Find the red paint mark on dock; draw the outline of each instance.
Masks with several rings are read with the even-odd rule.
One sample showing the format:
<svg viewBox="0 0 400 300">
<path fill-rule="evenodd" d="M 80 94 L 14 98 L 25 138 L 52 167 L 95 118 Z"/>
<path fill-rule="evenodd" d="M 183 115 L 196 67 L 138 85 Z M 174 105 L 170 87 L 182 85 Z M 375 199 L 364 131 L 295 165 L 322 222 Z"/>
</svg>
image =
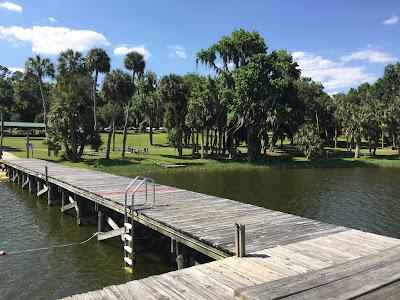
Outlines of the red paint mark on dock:
<svg viewBox="0 0 400 300">
<path fill-rule="evenodd" d="M 97 192 L 94 194 L 101 196 L 109 196 L 120 195 L 124 195 L 125 193 L 125 191 L 106 191 L 104 192 Z M 177 188 L 173 187 L 161 187 L 155 189 L 156 192 L 161 191 L 170 191 L 177 190 Z M 136 191 L 136 193 L 141 192 L 145 192 L 146 190 L 145 188 L 141 188 Z M 148 189 L 149 194 L 150 193 L 154 190 L 150 187 Z M 132 195 L 131 191 L 128 194 Z"/>
</svg>

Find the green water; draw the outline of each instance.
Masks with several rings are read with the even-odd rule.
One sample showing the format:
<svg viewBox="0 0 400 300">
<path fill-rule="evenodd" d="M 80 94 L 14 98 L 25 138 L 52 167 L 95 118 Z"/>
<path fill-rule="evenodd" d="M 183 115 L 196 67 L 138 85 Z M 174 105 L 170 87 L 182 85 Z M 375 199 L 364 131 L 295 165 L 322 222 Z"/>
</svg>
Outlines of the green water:
<svg viewBox="0 0 400 300">
<path fill-rule="evenodd" d="M 351 168 L 341 169 L 276 169 L 259 168 L 238 171 L 229 169 L 200 172 L 195 171 L 175 170 L 150 175 L 157 181 L 165 184 L 248 203 L 255 205 L 327 222 L 384 235 L 400 238 L 400 169 Z"/>
<path fill-rule="evenodd" d="M 94 239 L 84 245 L 17 255 L 9 255 L 0 257 L 0 299 L 52 299 L 101 288 L 108 285 L 123 283 L 127 281 L 167 272 L 174 269 L 168 254 L 168 243 L 160 241 L 155 251 L 153 245 L 144 241 L 140 241 L 137 254 L 139 258 L 135 266 L 135 271 L 133 275 L 123 272 L 123 261 L 122 242 L 116 238 L 112 241 L 99 242 Z M 90 237 L 98 229 L 95 223 L 77 227 L 75 217 L 61 214 L 59 206 L 48 207 L 46 199 L 39 199 L 16 186 L 10 183 L 0 183 L 0 250 L 13 251 L 51 246 L 83 241 Z"/>
<path fill-rule="evenodd" d="M 396 169 L 308 169 L 283 170 L 261 168 L 249 170 L 214 170 L 210 171 L 176 170 L 164 170 L 151 175 L 157 182 L 250 203 L 327 222 L 400 238 L 400 171 Z M 0 257 L 0 299 L 51 299 L 101 288 L 107 285 L 122 283 L 131 280 L 169 271 L 175 268 L 168 253 L 168 241 L 148 242 L 143 239 L 138 247 L 138 259 L 133 276 L 123 272 L 121 241 L 116 240 L 109 242 L 98 242 L 94 240 L 85 245 L 21 255 Z M 48 207 L 46 199 L 38 199 L 10 183 L 0 183 L 0 249 L 9 251 L 57 245 L 84 240 L 97 230 L 96 224 L 81 226 L 77 226 L 73 217 L 59 213 L 59 206 Z"/>
</svg>

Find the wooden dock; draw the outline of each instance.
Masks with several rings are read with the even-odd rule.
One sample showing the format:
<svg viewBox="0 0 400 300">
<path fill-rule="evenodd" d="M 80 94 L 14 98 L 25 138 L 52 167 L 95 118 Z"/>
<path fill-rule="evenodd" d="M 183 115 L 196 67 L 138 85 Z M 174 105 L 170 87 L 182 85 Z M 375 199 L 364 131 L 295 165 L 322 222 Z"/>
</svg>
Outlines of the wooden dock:
<svg viewBox="0 0 400 300">
<path fill-rule="evenodd" d="M 329 224 L 230 200 L 162 185 L 155 185 L 156 204 L 152 209 L 136 209 L 131 216 L 137 222 L 170 237 L 178 258 L 186 254 L 181 247 L 202 253 L 217 260 L 209 263 L 198 265 L 116 286 L 105 287 L 101 290 L 73 296 L 73 299 L 276 299 L 302 299 L 329 298 L 329 291 L 337 291 L 338 299 L 352 299 L 361 297 L 373 299 L 373 295 L 384 295 L 389 299 L 391 294 L 400 293 L 400 240 Z M 83 210 L 91 205 L 98 214 L 100 232 L 104 230 L 104 219 L 113 230 L 99 234 L 99 239 L 121 236 L 124 231 L 118 221 L 106 216 L 111 211 L 117 214 L 123 214 L 125 189 L 131 183 L 132 179 L 94 171 L 75 168 L 33 159 L 3 159 L 9 178 L 32 191 L 47 196 L 50 205 L 61 199 L 62 210 L 75 209 L 78 223 L 81 222 Z M 141 187 L 135 194 L 135 201 L 144 201 L 145 193 Z M 235 224 L 245 225 L 245 244 L 241 233 Z M 374 281 L 359 283 L 361 274 Z M 245 251 L 243 258 L 238 247 Z"/>
</svg>

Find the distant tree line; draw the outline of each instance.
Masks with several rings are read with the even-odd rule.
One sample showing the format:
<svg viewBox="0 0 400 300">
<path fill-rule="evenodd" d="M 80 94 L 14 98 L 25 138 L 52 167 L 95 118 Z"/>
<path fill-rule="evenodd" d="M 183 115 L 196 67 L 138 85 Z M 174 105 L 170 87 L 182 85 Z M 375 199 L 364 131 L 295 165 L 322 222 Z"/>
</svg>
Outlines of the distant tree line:
<svg viewBox="0 0 400 300">
<path fill-rule="evenodd" d="M 105 158 L 110 159 L 110 151 L 115 149 L 115 133 L 117 129 L 123 130 L 122 156 L 125 156 L 126 138 L 129 127 L 149 128 L 149 144 L 153 145 L 153 129 L 162 126 L 168 129 L 168 140 L 178 151 L 179 156 L 183 155 L 182 147 L 191 148 L 193 157 L 215 157 L 239 155 L 238 147 L 244 142 L 247 146 L 248 160 L 254 161 L 275 150 L 279 141 L 288 140 L 309 158 L 320 155 L 324 146 L 338 147 L 338 136 L 346 136 L 348 152 L 354 150 L 354 157 L 359 158 L 362 138 L 366 141 L 371 155 L 376 155 L 376 148 L 388 145 L 399 150 L 400 118 L 400 63 L 386 66 L 383 77 L 372 84 L 364 83 L 345 94 L 328 95 L 321 84 L 302 76 L 297 64 L 286 50 L 276 50 L 269 52 L 264 40 L 258 33 L 239 29 L 197 53 L 196 64 L 203 64 L 212 70 L 213 76 L 202 76 L 196 73 L 189 73 L 184 75 L 170 74 L 158 79 L 155 73 L 147 70 L 143 55 L 132 51 L 125 56 L 124 65 L 128 72 L 119 69 L 111 70 L 109 57 L 104 49 L 94 48 L 84 57 L 80 52 L 69 50 L 60 53 L 56 66 L 49 59 L 38 56 L 27 59 L 24 72 L 11 72 L 4 67 L 0 67 L 0 107 L 4 119 L 15 121 L 29 121 L 44 122 L 49 151 L 59 143 L 64 144 L 66 157 L 73 161 L 79 161 L 87 145 L 97 150 L 101 145 L 99 130 L 106 128 L 108 132 Z M 104 78 L 99 90 L 99 74 L 104 74 Z"/>
</svg>

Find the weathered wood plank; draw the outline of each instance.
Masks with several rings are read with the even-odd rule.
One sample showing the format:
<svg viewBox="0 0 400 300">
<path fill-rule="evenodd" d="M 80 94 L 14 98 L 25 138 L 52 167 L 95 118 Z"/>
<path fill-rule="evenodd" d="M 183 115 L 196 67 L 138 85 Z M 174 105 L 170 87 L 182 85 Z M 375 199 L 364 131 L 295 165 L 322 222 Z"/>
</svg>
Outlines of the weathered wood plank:
<svg viewBox="0 0 400 300">
<path fill-rule="evenodd" d="M 236 290 L 234 295 L 245 300 L 254 299 L 278 299 L 296 297 L 303 299 L 312 299 L 316 297 L 327 299 L 331 292 L 336 292 L 336 296 L 340 298 L 339 293 L 355 296 L 354 291 L 361 293 L 369 288 L 372 290 L 382 285 L 389 283 L 393 280 L 400 280 L 400 247 L 396 246 L 378 254 L 374 254 L 363 258 L 348 261 L 338 265 L 309 273 L 305 276 L 301 275 L 290 277 L 275 281 L 269 282 L 253 287 L 248 287 Z M 355 282 L 363 281 L 363 278 L 369 280 L 369 282 L 363 282 L 363 285 L 356 285 Z M 375 278 L 375 283 L 371 278 Z"/>
<path fill-rule="evenodd" d="M 125 228 L 121 227 L 122 228 L 115 229 L 110 231 L 104 232 L 99 233 L 98 236 L 97 235 L 99 241 L 100 241 L 111 238 L 123 235 L 125 232 Z"/>
</svg>

